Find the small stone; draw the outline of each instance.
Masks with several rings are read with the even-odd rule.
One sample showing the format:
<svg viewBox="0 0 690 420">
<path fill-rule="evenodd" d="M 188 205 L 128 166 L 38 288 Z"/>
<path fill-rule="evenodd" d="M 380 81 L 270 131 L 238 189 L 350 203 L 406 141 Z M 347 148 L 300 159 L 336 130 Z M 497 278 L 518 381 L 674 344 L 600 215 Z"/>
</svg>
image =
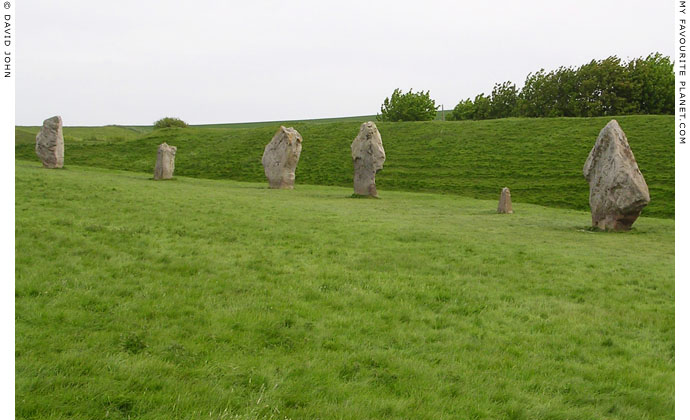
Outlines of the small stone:
<svg viewBox="0 0 690 420">
<path fill-rule="evenodd" d="M 35 149 L 36 153 L 42 162 L 44 167 L 49 168 L 62 168 L 64 163 L 64 140 L 62 130 L 62 120 L 60 116 L 55 116 L 45 120 L 41 129 L 36 138 L 36 144 Z"/>
<path fill-rule="evenodd" d="M 378 197 L 375 181 L 375 176 L 378 171 L 382 169 L 386 157 L 382 142 L 381 136 L 374 122 L 369 121 L 362 124 L 359 133 L 352 143 L 351 147 L 354 170 L 354 193 L 363 196 L 367 196 Z"/>
<path fill-rule="evenodd" d="M 300 156 L 302 148 L 302 137 L 298 131 L 291 127 L 287 128 L 281 126 L 272 139 L 266 146 L 262 159 L 262 163 L 269 183 L 269 188 L 278 189 L 294 189 L 295 172 Z"/>
<path fill-rule="evenodd" d="M 498 207 L 497 212 L 503 214 L 512 214 L 513 212 L 511 198 L 511 194 L 509 188 L 505 187 L 501 190 L 501 194 Z"/>
<path fill-rule="evenodd" d="M 157 158 L 154 173 L 154 180 L 159 180 L 172 179 L 175 165 L 175 157 L 177 148 L 174 146 L 170 146 L 165 142 L 158 146 Z"/>
<path fill-rule="evenodd" d="M 648 187 L 634 157 L 625 134 L 616 120 L 611 120 L 600 132 L 595 144 L 590 153 L 583 168 L 583 173 L 590 186 L 590 203 L 592 219 L 592 226 L 601 229 L 621 231 L 629 230 L 644 208 L 650 202 L 650 197 Z"/>
</svg>

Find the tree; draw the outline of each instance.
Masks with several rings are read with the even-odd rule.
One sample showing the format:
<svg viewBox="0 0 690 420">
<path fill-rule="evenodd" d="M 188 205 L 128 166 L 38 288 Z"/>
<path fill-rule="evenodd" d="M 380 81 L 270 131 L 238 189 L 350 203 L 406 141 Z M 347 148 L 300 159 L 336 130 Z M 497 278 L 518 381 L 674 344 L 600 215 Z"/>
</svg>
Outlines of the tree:
<svg viewBox="0 0 690 420">
<path fill-rule="evenodd" d="M 476 96 L 474 101 L 475 111 L 473 119 L 478 120 L 488 119 L 491 118 L 491 101 L 490 97 L 486 96 L 482 93 L 482 94 Z"/>
<path fill-rule="evenodd" d="M 519 94 L 518 116 L 537 117 L 546 115 L 548 108 L 553 104 L 543 94 L 549 81 L 544 69 L 542 69 L 535 73 L 529 73 L 525 81 L 525 83 Z"/>
<path fill-rule="evenodd" d="M 578 116 L 618 115 L 637 111 L 635 105 L 628 102 L 631 95 L 631 84 L 629 80 L 629 73 L 618 57 L 612 56 L 602 60 L 594 60 L 578 68 L 576 72 L 579 82 L 579 95 L 577 99 L 585 104 L 582 112 Z"/>
<path fill-rule="evenodd" d="M 454 119 L 474 119 L 501 118 L 514 116 L 529 117 L 583 117 L 637 114 L 672 114 L 674 110 L 674 80 L 673 63 L 670 58 L 654 52 L 645 58 L 637 58 L 626 63 L 617 57 L 612 56 L 602 60 L 593 60 L 579 67 L 560 67 L 547 73 L 542 69 L 535 73 L 528 74 L 522 89 L 517 89 L 510 81 L 495 85 L 490 96 L 482 94 L 476 96 L 474 101 L 466 100 L 460 102 L 455 108 L 452 115 Z"/>
<path fill-rule="evenodd" d="M 469 120 L 474 119 L 476 108 L 474 103 L 469 97 L 467 99 L 458 103 L 453 110 L 449 116 L 451 120 L 458 120 L 456 121 L 465 120 Z"/>
<path fill-rule="evenodd" d="M 395 89 L 390 99 L 386 97 L 381 107 L 381 114 L 377 114 L 377 120 L 382 121 L 420 121 L 433 120 L 436 116 L 436 110 L 435 101 L 429 97 L 429 91 L 425 92 L 421 91 L 414 94 L 411 89 L 408 93 L 403 94 L 399 89 Z"/>
<path fill-rule="evenodd" d="M 184 128 L 188 127 L 188 124 L 178 118 L 170 117 L 165 117 L 160 119 L 154 123 L 153 127 L 154 129 L 169 128 Z"/>
<path fill-rule="evenodd" d="M 512 82 L 508 81 L 501 84 L 495 84 L 491 96 L 491 107 L 490 114 L 491 118 L 503 118 L 516 116 L 518 96 L 516 86 Z"/>
<path fill-rule="evenodd" d="M 577 70 L 570 67 L 559 67 L 557 70 L 550 73 L 544 94 L 547 101 L 551 103 L 551 106 L 547 108 L 545 116 L 550 117 L 573 117 L 578 116 L 577 105 L 577 96 L 579 81 Z"/>
<path fill-rule="evenodd" d="M 673 64 L 669 57 L 664 56 L 659 53 L 652 53 L 644 59 L 640 58 L 633 60 L 627 65 L 630 72 L 630 77 L 633 87 L 633 97 L 638 102 L 641 113 L 656 114 L 672 114 L 674 111 L 674 81 Z"/>
</svg>

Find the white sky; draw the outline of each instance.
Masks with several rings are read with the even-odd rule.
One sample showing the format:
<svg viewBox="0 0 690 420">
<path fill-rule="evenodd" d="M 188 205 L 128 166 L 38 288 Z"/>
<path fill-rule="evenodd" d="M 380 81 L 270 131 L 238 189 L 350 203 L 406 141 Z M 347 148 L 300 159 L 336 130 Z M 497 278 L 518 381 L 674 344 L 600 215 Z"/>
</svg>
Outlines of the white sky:
<svg viewBox="0 0 690 420">
<path fill-rule="evenodd" d="M 177 116 L 192 124 L 316 118 L 376 114 L 395 88 L 431 91 L 431 97 L 448 109 L 464 98 L 491 91 L 494 83 L 510 80 L 521 86 L 528 72 L 586 63 L 613 55 L 628 59 L 658 51 L 672 57 L 674 44 L 673 1 L 587 0 L 572 1 L 532 0 L 402 2 L 398 1 L 222 1 L 200 0 L 174 1 L 14 0 L 17 15 L 16 116 L 17 125 L 40 125 L 44 119 L 59 113 L 66 125 L 149 124 L 162 116 Z"/>
</svg>

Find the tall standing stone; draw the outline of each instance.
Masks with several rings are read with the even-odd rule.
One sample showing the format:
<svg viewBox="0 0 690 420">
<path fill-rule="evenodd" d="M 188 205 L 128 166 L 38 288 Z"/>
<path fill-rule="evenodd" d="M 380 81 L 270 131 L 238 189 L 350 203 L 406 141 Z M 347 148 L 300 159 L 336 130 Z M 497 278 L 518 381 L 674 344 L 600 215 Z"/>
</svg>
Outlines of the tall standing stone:
<svg viewBox="0 0 690 420">
<path fill-rule="evenodd" d="M 382 169 L 386 157 L 382 142 L 381 136 L 374 122 L 369 121 L 362 124 L 359 133 L 352 143 L 351 147 L 354 170 L 354 191 L 356 195 L 378 197 L 375 182 L 375 176 L 378 171 Z"/>
<path fill-rule="evenodd" d="M 300 156 L 302 148 L 302 137 L 298 131 L 291 127 L 287 128 L 281 126 L 272 139 L 266 146 L 262 159 L 262 163 L 269 183 L 269 188 L 278 189 L 294 189 L 295 172 Z"/>
<path fill-rule="evenodd" d="M 503 214 L 512 214 L 513 212 L 511 198 L 511 194 L 509 188 L 505 187 L 501 190 L 501 194 L 498 207 L 497 212 Z"/>
<path fill-rule="evenodd" d="M 595 144 L 590 153 L 583 168 L 584 175 L 590 186 L 590 194 L 589 198 L 593 226 L 601 229 L 614 230 L 629 230 L 644 208 L 650 201 L 649 190 L 642 174 L 639 169 L 625 134 L 615 119 L 611 120 L 600 132 Z"/>
<path fill-rule="evenodd" d="M 154 179 L 159 180 L 172 179 L 175 165 L 175 157 L 177 148 L 174 146 L 170 146 L 165 142 L 158 146 L 157 158 L 154 173 Z"/>
<path fill-rule="evenodd" d="M 62 168 L 64 163 L 64 140 L 62 130 L 62 120 L 60 116 L 55 116 L 45 120 L 41 129 L 36 138 L 36 144 L 35 149 L 36 153 L 42 162 L 44 167 L 49 168 Z"/>
</svg>

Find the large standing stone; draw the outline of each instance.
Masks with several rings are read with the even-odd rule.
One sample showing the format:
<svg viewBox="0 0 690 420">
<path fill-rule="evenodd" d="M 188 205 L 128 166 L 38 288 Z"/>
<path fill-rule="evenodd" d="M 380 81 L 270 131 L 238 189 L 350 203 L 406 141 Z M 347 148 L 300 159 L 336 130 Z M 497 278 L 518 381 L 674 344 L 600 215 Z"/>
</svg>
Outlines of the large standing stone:
<svg viewBox="0 0 690 420">
<path fill-rule="evenodd" d="M 511 198 L 511 194 L 509 188 L 505 187 L 501 190 L 501 194 L 498 207 L 497 212 L 503 214 L 512 214 L 513 212 Z"/>
<path fill-rule="evenodd" d="M 378 171 L 382 169 L 386 157 L 382 142 L 381 136 L 374 122 L 370 122 L 362 123 L 359 133 L 352 143 L 351 147 L 354 170 L 354 192 L 358 195 L 378 197 L 375 182 L 375 176 Z"/>
<path fill-rule="evenodd" d="M 36 138 L 36 144 L 35 149 L 36 153 L 41 160 L 45 168 L 62 168 L 64 163 L 64 140 L 62 130 L 62 120 L 60 116 L 55 116 L 45 120 L 41 129 Z"/>
<path fill-rule="evenodd" d="M 159 180 L 172 179 L 175 165 L 175 157 L 177 148 L 174 146 L 170 146 L 165 142 L 158 146 L 157 158 L 154 173 L 154 180 Z"/>
<path fill-rule="evenodd" d="M 616 120 L 611 120 L 600 132 L 595 144 L 588 157 L 583 169 L 583 173 L 590 186 L 590 203 L 593 226 L 601 229 L 616 230 L 629 230 L 644 208 L 650 202 L 650 197 L 647 185 L 642 174 L 639 169 L 626 137 Z"/>
<path fill-rule="evenodd" d="M 269 183 L 269 188 L 280 189 L 294 189 L 295 173 L 296 167 L 298 163 L 302 148 L 302 138 L 299 132 L 292 127 L 286 128 L 282 125 L 272 139 L 266 146 L 262 159 L 262 163 Z"/>
</svg>

